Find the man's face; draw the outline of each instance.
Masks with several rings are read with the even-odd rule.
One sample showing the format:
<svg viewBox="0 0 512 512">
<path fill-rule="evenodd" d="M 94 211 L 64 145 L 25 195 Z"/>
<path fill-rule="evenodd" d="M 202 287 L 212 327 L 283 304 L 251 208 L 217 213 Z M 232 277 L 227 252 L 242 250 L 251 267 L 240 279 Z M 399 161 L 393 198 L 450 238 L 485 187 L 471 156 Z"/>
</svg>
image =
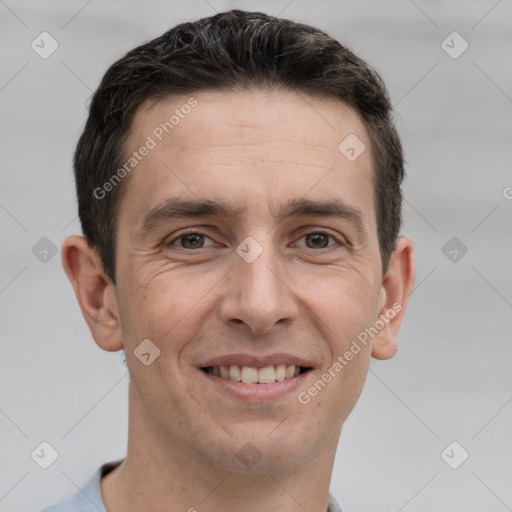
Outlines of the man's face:
<svg viewBox="0 0 512 512">
<path fill-rule="evenodd" d="M 355 404 L 363 386 L 371 354 L 370 342 L 305 405 L 298 399 L 344 354 L 362 331 L 375 323 L 383 304 L 382 279 L 374 203 L 370 144 L 363 123 L 351 108 L 340 102 L 288 94 L 253 92 L 193 94 L 198 105 L 180 110 L 189 97 L 173 98 L 141 105 L 135 117 L 126 147 L 128 154 L 148 143 L 148 135 L 156 144 L 130 173 L 119 209 L 116 256 L 117 308 L 134 392 L 130 401 L 147 434 L 161 447 L 168 443 L 228 469 L 245 469 L 237 453 L 243 448 L 261 455 L 257 469 L 292 467 L 321 452 L 330 453 L 337 442 L 341 426 Z M 203 208 L 194 215 L 172 217 L 181 201 L 226 206 L 237 213 L 231 217 Z M 355 134 L 368 148 L 353 162 L 337 148 L 349 134 Z M 159 348 L 161 354 L 147 366 L 133 353 L 146 338 Z M 283 378 L 283 365 L 302 367 L 300 375 L 268 383 L 247 383 L 235 381 L 238 366 L 244 380 Z M 191 110 L 168 132 L 156 129 L 176 111 Z M 336 201 L 337 208 L 323 208 Z M 257 373 L 254 368 L 272 367 Z"/>
</svg>

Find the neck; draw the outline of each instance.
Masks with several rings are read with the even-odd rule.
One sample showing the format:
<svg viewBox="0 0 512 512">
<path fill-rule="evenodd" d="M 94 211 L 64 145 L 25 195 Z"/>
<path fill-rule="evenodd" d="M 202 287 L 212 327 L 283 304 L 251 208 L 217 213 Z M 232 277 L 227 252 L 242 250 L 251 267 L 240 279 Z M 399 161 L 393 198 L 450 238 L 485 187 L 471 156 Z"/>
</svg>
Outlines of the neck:
<svg viewBox="0 0 512 512">
<path fill-rule="evenodd" d="M 129 416 L 129 433 L 127 457 L 117 468 L 103 478 L 100 483 L 104 504 L 108 512 L 132 512 L 149 509 L 155 512 L 169 510 L 222 512 L 229 510 L 242 509 L 246 512 L 260 512 L 265 509 L 277 512 L 295 512 L 300 509 L 312 512 L 327 512 L 329 487 L 339 432 L 333 434 L 321 453 L 316 454 L 313 459 L 301 461 L 292 467 L 276 468 L 267 467 L 261 470 L 236 471 L 221 467 L 203 457 L 192 447 L 162 438 L 162 431 L 157 429 L 139 408 L 130 406 Z M 130 405 L 134 403 L 132 399 L 132 386 L 130 383 Z"/>
</svg>

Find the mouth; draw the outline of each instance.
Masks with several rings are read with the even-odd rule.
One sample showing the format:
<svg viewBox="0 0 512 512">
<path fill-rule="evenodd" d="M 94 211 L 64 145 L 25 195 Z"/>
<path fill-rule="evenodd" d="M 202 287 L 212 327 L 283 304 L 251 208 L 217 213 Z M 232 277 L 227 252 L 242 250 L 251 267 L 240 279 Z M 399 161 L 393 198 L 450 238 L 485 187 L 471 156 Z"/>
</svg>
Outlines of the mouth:
<svg viewBox="0 0 512 512">
<path fill-rule="evenodd" d="M 297 389 L 304 386 L 318 366 L 314 361 L 302 358 L 292 353 L 253 354 L 245 353 L 233 353 L 218 356 L 202 361 L 197 365 L 197 369 L 211 386 L 213 391 L 231 399 L 248 403 L 258 403 L 279 400 L 288 400 Z"/>
<path fill-rule="evenodd" d="M 305 373 L 309 372 L 313 368 L 304 366 L 279 364 L 278 365 L 261 367 L 251 366 L 227 365 L 212 366 L 202 367 L 201 370 L 209 375 L 221 379 L 249 384 L 257 384 L 266 385 L 293 379 Z"/>
</svg>

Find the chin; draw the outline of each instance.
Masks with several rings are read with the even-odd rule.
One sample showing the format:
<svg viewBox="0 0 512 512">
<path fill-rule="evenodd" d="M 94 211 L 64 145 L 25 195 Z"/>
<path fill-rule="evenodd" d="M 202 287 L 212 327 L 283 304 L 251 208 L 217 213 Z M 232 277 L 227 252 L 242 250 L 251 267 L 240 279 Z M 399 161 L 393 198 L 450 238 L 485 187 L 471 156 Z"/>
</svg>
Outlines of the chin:
<svg viewBox="0 0 512 512">
<path fill-rule="evenodd" d="M 272 425 L 258 423 L 246 424 L 230 437 L 225 436 L 221 442 L 215 443 L 217 450 L 215 454 L 205 454 L 215 466 L 219 466 L 228 471 L 239 473 L 261 473 L 292 470 L 308 461 L 321 449 L 320 443 L 315 441 L 310 435 L 303 435 L 308 433 L 306 426 L 294 426 L 292 432 L 283 425 L 273 422 Z M 281 428 L 281 432 L 277 431 Z"/>
</svg>

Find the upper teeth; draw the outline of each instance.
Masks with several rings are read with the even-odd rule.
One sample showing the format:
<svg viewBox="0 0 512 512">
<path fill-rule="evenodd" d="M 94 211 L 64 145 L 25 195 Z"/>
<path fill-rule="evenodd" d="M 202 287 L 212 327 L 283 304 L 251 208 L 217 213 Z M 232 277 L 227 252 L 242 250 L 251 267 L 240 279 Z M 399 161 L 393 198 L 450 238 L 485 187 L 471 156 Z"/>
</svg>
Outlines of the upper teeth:
<svg viewBox="0 0 512 512">
<path fill-rule="evenodd" d="M 209 367 L 207 371 L 211 374 L 221 377 L 236 381 L 240 381 L 244 383 L 255 383 L 266 384 L 287 379 L 292 378 L 300 373 L 300 366 L 290 365 L 279 365 L 260 368 L 255 367 L 231 365 L 232 366 L 221 366 Z"/>
</svg>

